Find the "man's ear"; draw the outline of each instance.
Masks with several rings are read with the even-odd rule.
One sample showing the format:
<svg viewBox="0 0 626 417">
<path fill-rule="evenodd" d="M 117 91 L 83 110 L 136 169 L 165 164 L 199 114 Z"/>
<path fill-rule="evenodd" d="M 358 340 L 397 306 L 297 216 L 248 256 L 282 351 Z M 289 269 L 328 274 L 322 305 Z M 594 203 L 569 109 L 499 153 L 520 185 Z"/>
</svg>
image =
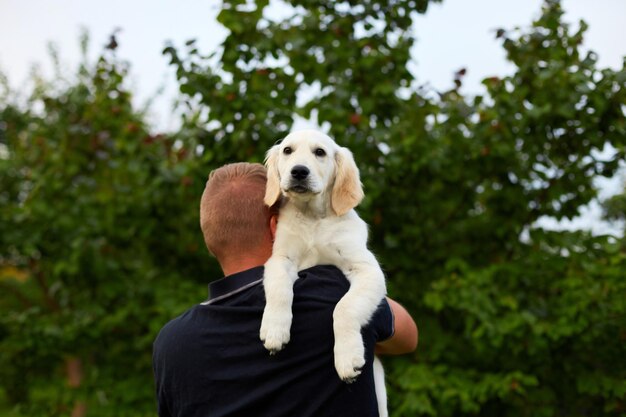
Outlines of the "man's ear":
<svg viewBox="0 0 626 417">
<path fill-rule="evenodd" d="M 278 219 L 278 215 L 273 213 L 270 217 L 269 223 L 271 238 L 272 238 L 272 242 L 274 242 L 277 228 Z"/>
<path fill-rule="evenodd" d="M 364 196 L 363 190 L 358 169 L 351 152 L 347 148 L 341 147 L 335 155 L 336 170 L 335 179 L 332 191 L 331 198 L 331 206 L 336 215 L 340 216 L 346 213 L 358 205 L 362 200 Z"/>
<path fill-rule="evenodd" d="M 280 178 L 277 166 L 277 160 L 279 152 L 279 145 L 274 145 L 266 154 L 265 164 L 267 169 L 267 179 L 266 190 L 264 198 L 264 202 L 268 207 L 272 207 L 277 202 L 281 195 L 280 184 Z"/>
</svg>

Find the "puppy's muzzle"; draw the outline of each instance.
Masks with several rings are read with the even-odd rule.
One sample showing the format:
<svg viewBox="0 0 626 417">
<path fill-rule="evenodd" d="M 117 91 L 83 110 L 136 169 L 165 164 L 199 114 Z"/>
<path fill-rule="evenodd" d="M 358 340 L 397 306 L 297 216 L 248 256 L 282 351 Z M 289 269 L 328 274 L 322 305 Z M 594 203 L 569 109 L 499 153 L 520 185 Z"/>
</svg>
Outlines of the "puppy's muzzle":
<svg viewBox="0 0 626 417">
<path fill-rule="evenodd" d="M 291 173 L 290 190 L 299 193 L 304 193 L 310 191 L 308 181 L 310 170 L 305 166 L 301 165 L 297 165 L 292 168 Z"/>
<path fill-rule="evenodd" d="M 305 166 L 301 165 L 297 165 L 292 168 L 291 173 L 292 178 L 299 181 L 305 180 L 308 176 L 310 172 L 310 170 Z"/>
</svg>

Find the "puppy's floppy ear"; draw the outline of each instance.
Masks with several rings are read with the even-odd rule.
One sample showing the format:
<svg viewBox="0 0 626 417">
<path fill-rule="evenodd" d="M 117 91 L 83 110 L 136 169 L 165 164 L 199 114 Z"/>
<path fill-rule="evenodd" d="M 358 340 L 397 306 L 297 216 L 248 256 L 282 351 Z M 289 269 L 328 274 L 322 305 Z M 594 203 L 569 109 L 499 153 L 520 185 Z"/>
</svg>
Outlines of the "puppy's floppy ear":
<svg viewBox="0 0 626 417">
<path fill-rule="evenodd" d="M 267 169 L 267 181 L 264 202 L 268 207 L 272 207 L 277 202 L 281 195 L 280 184 L 280 179 L 277 166 L 277 160 L 279 153 L 279 149 L 280 145 L 276 144 L 266 154 L 265 164 Z"/>
<path fill-rule="evenodd" d="M 336 174 L 331 196 L 331 206 L 336 215 L 341 216 L 358 205 L 362 200 L 364 195 L 362 185 L 360 181 L 359 171 L 357 167 L 351 152 L 347 148 L 341 147 L 335 155 L 336 169 Z"/>
</svg>

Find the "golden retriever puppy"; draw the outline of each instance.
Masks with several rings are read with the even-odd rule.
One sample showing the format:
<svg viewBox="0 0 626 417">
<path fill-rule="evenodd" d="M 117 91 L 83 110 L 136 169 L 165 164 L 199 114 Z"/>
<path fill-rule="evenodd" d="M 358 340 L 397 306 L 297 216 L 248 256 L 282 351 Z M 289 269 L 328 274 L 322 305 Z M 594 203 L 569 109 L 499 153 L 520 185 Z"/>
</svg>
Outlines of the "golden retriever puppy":
<svg viewBox="0 0 626 417">
<path fill-rule="evenodd" d="M 270 353 L 278 352 L 289 342 L 292 317 L 293 285 L 299 271 L 318 264 L 331 264 L 337 266 L 350 281 L 350 288 L 337 304 L 333 314 L 335 342 L 334 357 L 336 371 L 342 380 L 350 382 L 360 374 L 365 362 L 361 328 L 370 320 L 386 293 L 385 278 L 376 258 L 367 248 L 367 226 L 354 209 L 364 197 L 358 169 L 351 153 L 347 148 L 341 147 L 325 134 L 311 129 L 292 133 L 268 151 L 266 159 L 268 174 L 265 202 L 270 207 L 283 197 L 272 255 L 265 265 L 264 287 L 266 302 L 259 336 Z M 386 408 L 384 385 L 380 387 L 382 366 L 376 361 L 375 368 L 379 406 Z"/>
</svg>

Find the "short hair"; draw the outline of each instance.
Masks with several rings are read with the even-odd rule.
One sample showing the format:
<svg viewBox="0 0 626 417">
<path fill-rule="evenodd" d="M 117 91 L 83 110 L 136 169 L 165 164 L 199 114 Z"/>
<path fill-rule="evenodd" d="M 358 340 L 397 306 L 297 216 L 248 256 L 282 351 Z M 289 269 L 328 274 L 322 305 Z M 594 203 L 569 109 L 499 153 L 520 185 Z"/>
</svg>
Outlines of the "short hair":
<svg viewBox="0 0 626 417">
<path fill-rule="evenodd" d="M 269 232 L 270 209 L 264 204 L 264 197 L 267 178 L 265 166 L 257 163 L 232 163 L 212 171 L 209 175 L 200 203 L 200 223 L 206 245 L 209 251 L 220 261 L 230 253 L 255 250 Z"/>
</svg>

